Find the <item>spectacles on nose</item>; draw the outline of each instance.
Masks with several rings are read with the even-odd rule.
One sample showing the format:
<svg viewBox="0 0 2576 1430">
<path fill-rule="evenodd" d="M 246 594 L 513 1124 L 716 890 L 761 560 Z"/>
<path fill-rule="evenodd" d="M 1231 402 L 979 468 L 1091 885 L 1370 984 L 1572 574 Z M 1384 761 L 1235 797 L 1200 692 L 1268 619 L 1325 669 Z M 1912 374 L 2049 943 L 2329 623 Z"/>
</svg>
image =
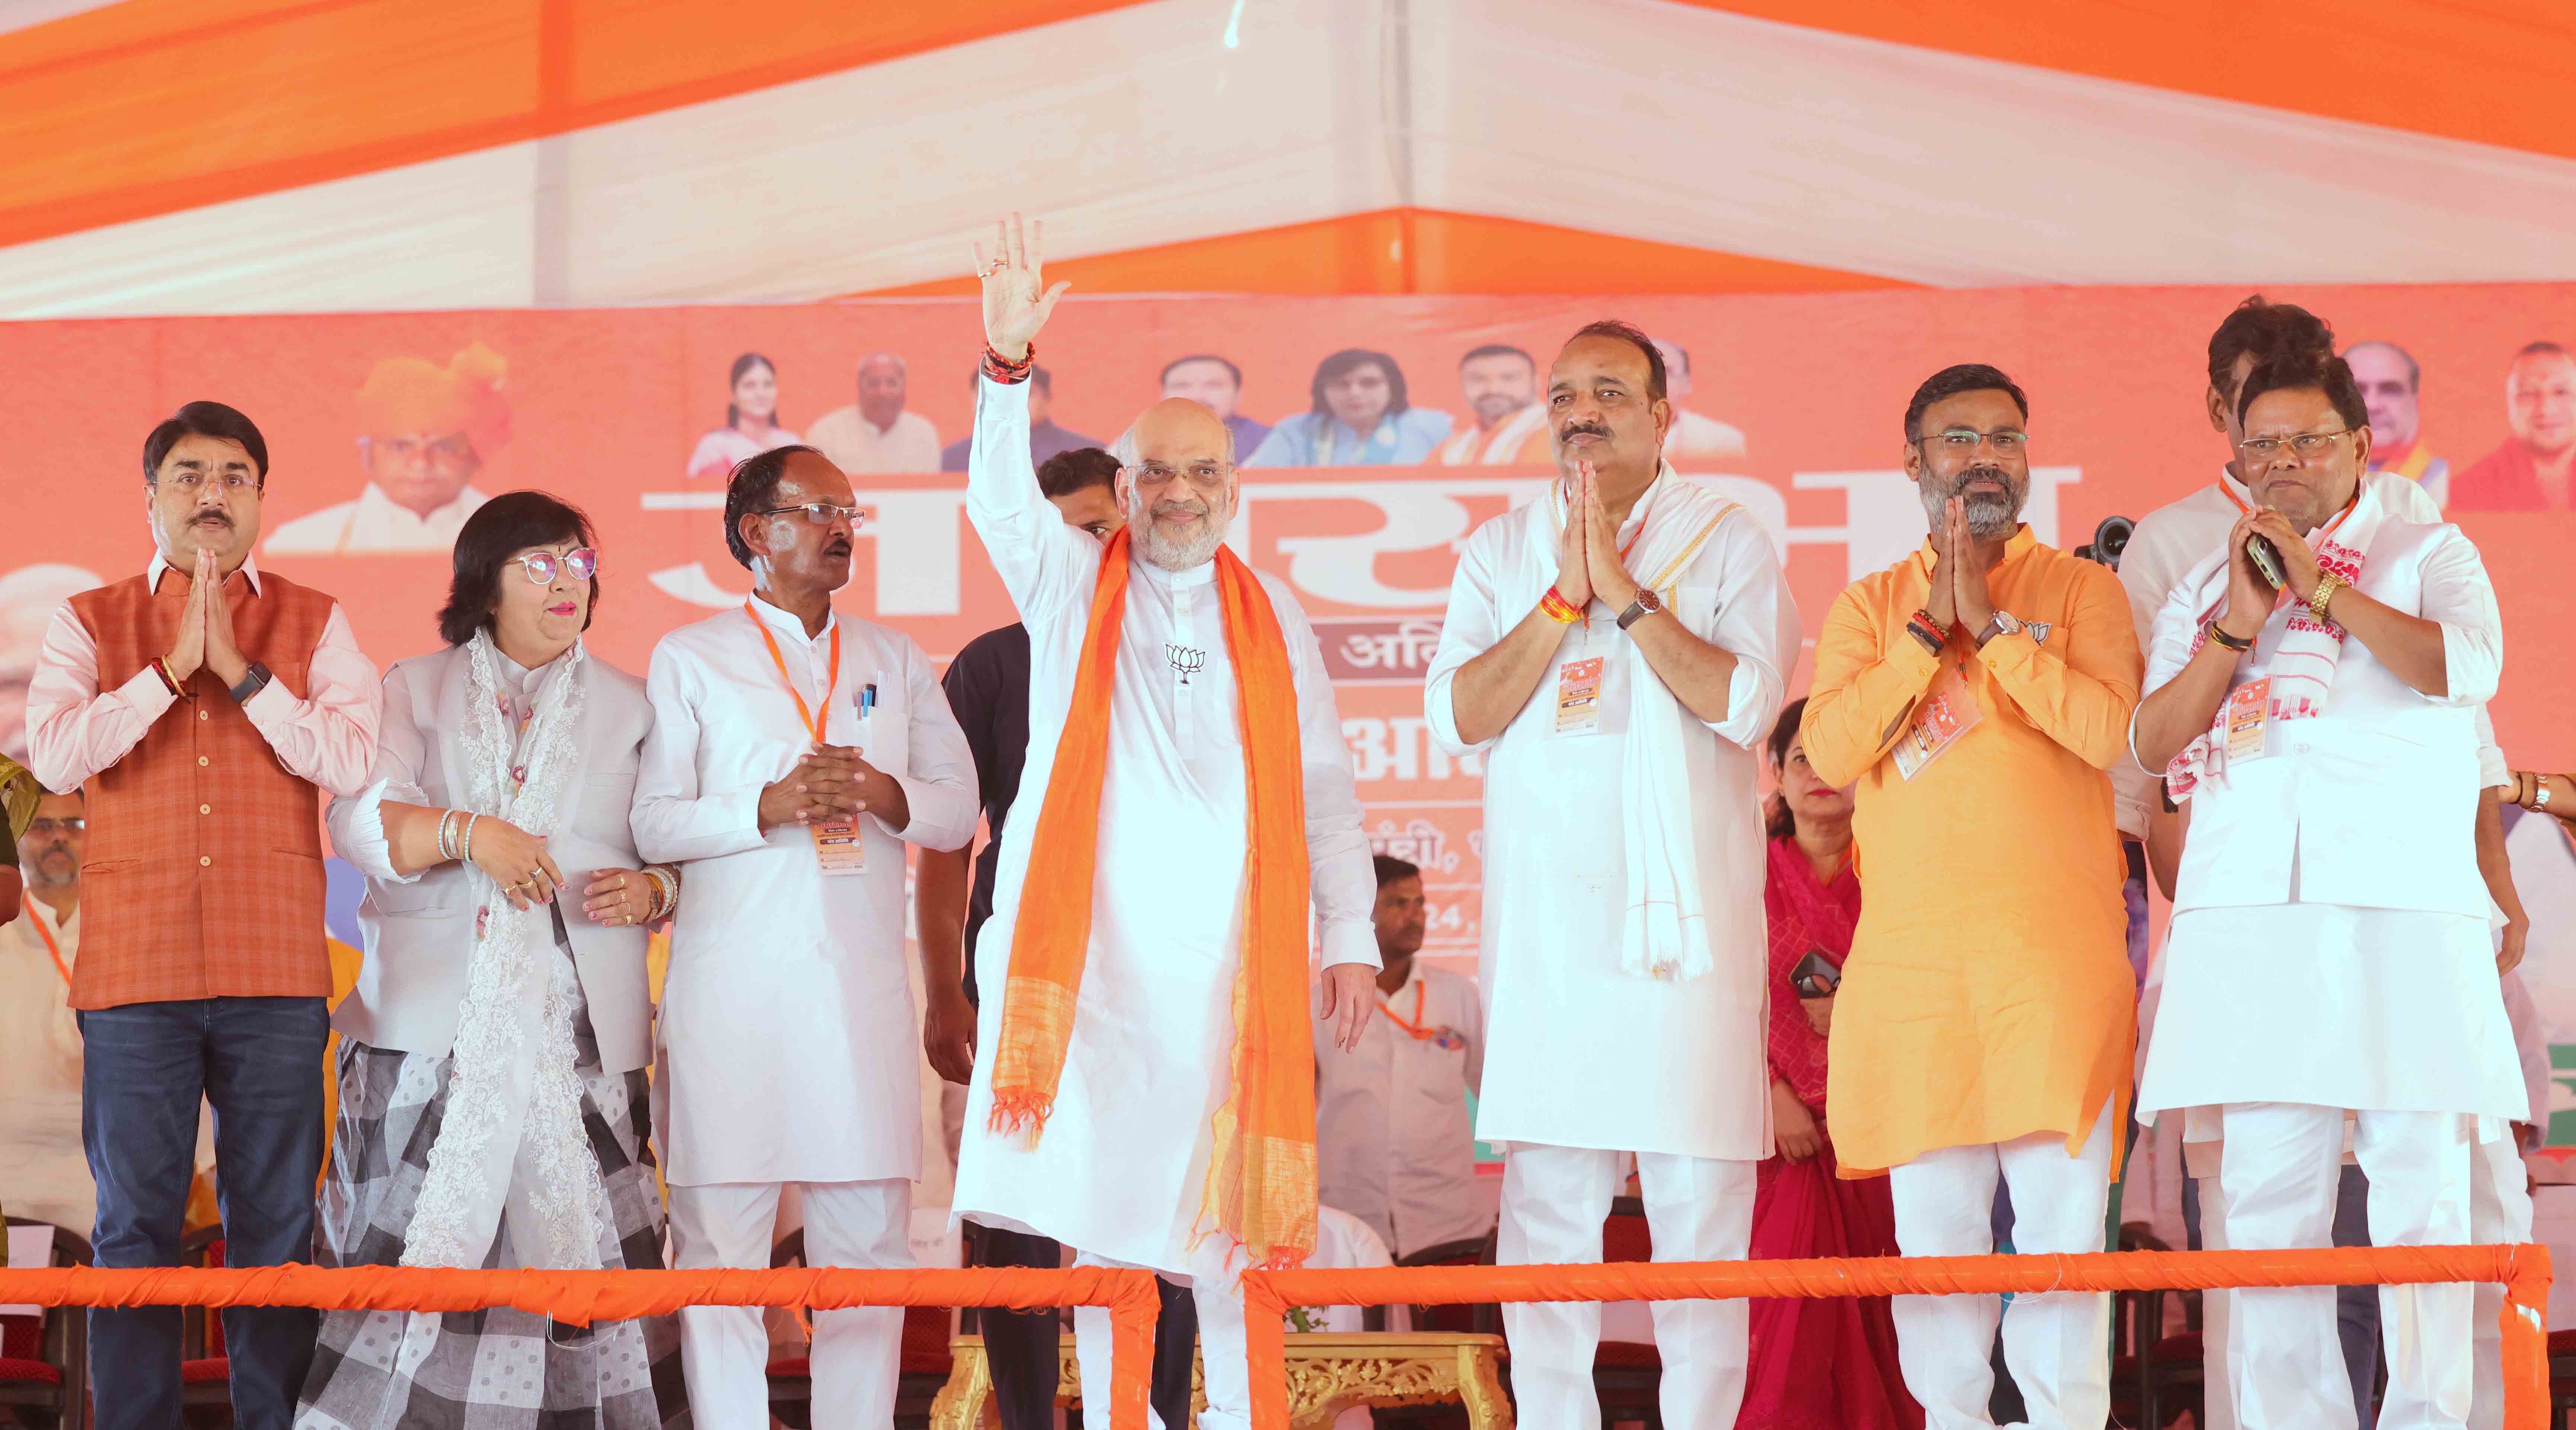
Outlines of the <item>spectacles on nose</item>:
<svg viewBox="0 0 2576 1430">
<path fill-rule="evenodd" d="M 812 502 L 794 506 L 766 509 L 759 514 L 771 515 L 801 512 L 810 524 L 821 526 L 829 525 L 836 516 L 850 522 L 854 527 L 858 525 L 865 509 L 856 505 L 844 506 L 820 502 Z"/>
<path fill-rule="evenodd" d="M 585 547 L 560 555 L 544 550 L 511 559 L 523 566 L 528 579 L 534 584 L 547 585 L 554 581 L 559 571 L 577 580 L 587 580 L 596 573 L 598 566 L 597 552 L 591 548 Z"/>
<path fill-rule="evenodd" d="M 2284 438 L 2267 437 L 2255 438 L 2236 444 L 2236 449 L 2245 460 L 2258 466 L 2268 465 L 2286 451 L 2292 454 L 2303 464 L 2317 462 L 2333 450 L 2337 439 L 2350 434 L 2350 428 L 2337 431 L 2301 433 Z"/>
<path fill-rule="evenodd" d="M 86 819 L 81 817 L 58 819 L 50 817 L 40 817 L 29 821 L 26 832 L 31 835 L 77 834 L 85 831 Z"/>
<path fill-rule="evenodd" d="M 367 440 L 373 448 L 405 464 L 427 463 L 445 467 L 456 467 L 470 462 L 476 455 L 470 436 L 461 431 L 434 437 L 419 435 L 374 437 Z"/>
<path fill-rule="evenodd" d="M 2027 433 L 2017 429 L 2004 429 L 1988 432 L 1957 426 L 1919 439 L 1927 444 L 1936 444 L 1945 450 L 1961 454 L 1973 453 L 1981 444 L 1991 446 L 1999 456 L 2018 455 L 2026 446 Z"/>
</svg>

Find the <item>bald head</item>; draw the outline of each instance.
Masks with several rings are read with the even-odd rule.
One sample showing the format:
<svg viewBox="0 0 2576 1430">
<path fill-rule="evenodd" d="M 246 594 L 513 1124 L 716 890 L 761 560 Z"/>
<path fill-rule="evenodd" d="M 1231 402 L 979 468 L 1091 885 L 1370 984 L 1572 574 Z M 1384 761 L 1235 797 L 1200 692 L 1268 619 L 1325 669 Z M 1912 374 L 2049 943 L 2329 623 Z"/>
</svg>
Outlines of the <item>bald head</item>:
<svg viewBox="0 0 2576 1430">
<path fill-rule="evenodd" d="M 1195 400 L 1174 397 L 1157 401 L 1121 436 L 1113 450 L 1120 463 L 1119 495 L 1140 553 L 1148 562 L 1172 570 L 1188 570 L 1213 558 L 1234 515 L 1239 495 L 1231 432 L 1213 411 Z"/>
<path fill-rule="evenodd" d="M 857 369 L 858 404 L 862 417 L 881 430 L 890 428 L 903 412 L 906 399 L 906 366 L 901 358 L 889 352 L 877 352 L 864 358 Z"/>
</svg>

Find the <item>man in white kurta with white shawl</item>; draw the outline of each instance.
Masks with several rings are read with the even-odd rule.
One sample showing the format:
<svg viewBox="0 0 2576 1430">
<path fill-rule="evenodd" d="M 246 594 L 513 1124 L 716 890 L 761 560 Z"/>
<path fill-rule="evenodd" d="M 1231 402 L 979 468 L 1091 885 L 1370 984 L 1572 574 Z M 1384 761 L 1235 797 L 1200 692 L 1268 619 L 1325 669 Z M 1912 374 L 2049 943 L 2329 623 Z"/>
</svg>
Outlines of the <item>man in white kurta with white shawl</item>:
<svg viewBox="0 0 2576 1430">
<path fill-rule="evenodd" d="M 2470 836 L 2480 788 L 2476 707 L 2494 693 L 2501 665 L 2501 620 L 2478 552 L 2454 526 L 2406 520 L 2361 479 L 2370 454 L 2365 405 L 2342 360 L 2290 354 L 2256 367 L 2239 391 L 2241 468 L 2256 504 L 2177 586 L 2161 610 L 2131 746 L 2192 809 L 2164 961 L 2164 989 L 2139 1101 L 2140 1114 L 2212 1108 L 2222 1120 L 2227 1245 L 2242 1251 L 2327 1245 L 2349 1110 L 2377 1245 L 2459 1244 L 2470 1240 L 2472 1150 L 2528 1111 L 2497 979 L 2485 892 Z M 2338 1430 L 2355 1422 L 2336 1337 L 2332 1287 L 2236 1292 L 2228 1356 L 2239 1418 L 2269 1430 Z M 2389 1428 L 2463 1426 L 2470 1411 L 2471 1286 L 2385 1287 L 2381 1302 L 2390 1376 L 2378 1423 Z M 2245 548 L 2258 535 L 2278 552 L 2278 592 Z"/>
<path fill-rule="evenodd" d="M 955 850 L 971 837 L 979 813 L 972 759 L 928 658 L 909 636 L 832 610 L 831 594 L 848 581 L 856 506 L 847 478 L 817 451 L 792 445 L 746 459 L 727 484 L 727 547 L 753 574 L 755 593 L 744 605 L 671 632 L 655 648 L 646 684 L 656 721 L 642 751 L 632 819 L 636 847 L 649 861 L 682 863 L 687 893 L 676 916 L 659 1023 L 655 1121 L 668 1184 L 674 1262 L 680 1269 L 768 1266 L 781 1187 L 800 1183 L 808 1266 L 909 1267 L 910 1184 L 921 1170 L 917 1030 L 904 948 L 905 843 Z M 811 1356 L 817 1430 L 888 1425 L 899 1375 L 900 1307 L 817 1312 Z M 758 1307 L 695 1307 L 682 1310 L 682 1352 L 697 1430 L 766 1430 L 768 1343 Z"/>
<path fill-rule="evenodd" d="M 1659 352 L 1643 332 L 1609 322 L 1583 329 L 1556 357 L 1546 394 L 1561 479 L 1546 497 L 1485 524 L 1463 550 L 1425 697 L 1431 731 L 1453 753 L 1486 748 L 1483 970 L 1489 1048 L 1476 1136 L 1509 1146 L 1497 1253 L 1504 1264 L 1598 1263 L 1620 1153 L 1634 1152 L 1657 1261 L 1741 1260 L 1748 1250 L 1758 1162 L 1772 1153 L 1765 1032 L 1764 842 L 1755 750 L 1777 716 L 1800 645 L 1798 620 L 1773 543 L 1749 512 L 1676 475 L 1659 453 L 1672 419 Z M 1663 1421 L 1674 1430 L 1725 1430 L 1745 1391 L 1747 1308 L 1743 1301 L 1655 1301 Z M 1550 1430 L 1592 1430 L 1600 1419 L 1591 1373 L 1601 1318 L 1597 1303 L 1506 1305 L 1522 1418 Z"/>
<path fill-rule="evenodd" d="M 961 1217 L 1059 1239 L 1085 1264 L 1143 1266 L 1191 1286 L 1200 1316 L 1209 1430 L 1249 1426 L 1240 1271 L 1248 1265 L 1296 1265 L 1315 1249 L 1317 1215 L 1306 933 L 1309 905 L 1320 918 L 1325 1010 L 1346 1050 L 1372 1011 L 1374 881 L 1349 759 L 1315 637 L 1285 582 L 1253 573 L 1220 544 L 1240 499 L 1229 434 L 1212 412 L 1183 398 L 1156 403 L 1119 442 L 1118 493 L 1129 524 L 1106 544 L 1068 525 L 1042 495 L 1029 460 L 1026 382 L 1034 339 L 1063 287 L 1044 288 L 1033 232 L 1024 244 L 1016 216 L 995 235 L 1000 257 L 982 271 L 987 339 L 966 509 L 1031 633 L 1030 739 L 1020 801 L 998 873 L 993 911 L 976 951 L 983 1001 L 955 1195 Z M 1085 1403 L 1110 1403 L 1108 1314 L 1086 1307 L 1075 1313 Z"/>
</svg>

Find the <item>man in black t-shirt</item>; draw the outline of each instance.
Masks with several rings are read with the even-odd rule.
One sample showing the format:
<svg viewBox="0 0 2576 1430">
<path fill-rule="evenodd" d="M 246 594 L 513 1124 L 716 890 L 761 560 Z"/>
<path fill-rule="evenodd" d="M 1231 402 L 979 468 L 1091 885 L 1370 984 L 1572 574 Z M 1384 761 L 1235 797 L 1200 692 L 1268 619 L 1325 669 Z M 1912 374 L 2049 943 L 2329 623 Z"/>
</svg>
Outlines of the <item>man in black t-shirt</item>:
<svg viewBox="0 0 2576 1430">
<path fill-rule="evenodd" d="M 972 1074 L 977 996 L 974 967 L 978 933 L 991 913 L 1000 842 L 1020 782 L 1028 739 L 1029 634 L 1016 622 L 970 641 L 950 663 L 942 685 L 974 758 L 988 837 L 970 865 L 967 851 L 921 850 L 916 879 L 916 915 L 926 991 L 925 1050 L 933 1068 L 949 1086 L 943 1099 L 953 1157 L 964 1092 Z M 1060 1322 L 1056 1310 L 1009 1312 L 985 1309 L 980 1318 L 1002 1430 L 1051 1430 L 1059 1364 Z M 1104 540 L 1124 523 L 1113 492 L 1118 460 L 1095 446 L 1050 456 L 1036 469 L 1040 488 L 1068 522 Z M 1167 1428 L 1188 1424 L 1193 1353 L 1197 1336 L 1195 1304 L 1189 1291 L 1157 1278 L 1162 1295 L 1151 1401 Z M 978 1265 L 1056 1267 L 1061 1249 L 1051 1238 L 966 1223 L 971 1262 Z"/>
</svg>

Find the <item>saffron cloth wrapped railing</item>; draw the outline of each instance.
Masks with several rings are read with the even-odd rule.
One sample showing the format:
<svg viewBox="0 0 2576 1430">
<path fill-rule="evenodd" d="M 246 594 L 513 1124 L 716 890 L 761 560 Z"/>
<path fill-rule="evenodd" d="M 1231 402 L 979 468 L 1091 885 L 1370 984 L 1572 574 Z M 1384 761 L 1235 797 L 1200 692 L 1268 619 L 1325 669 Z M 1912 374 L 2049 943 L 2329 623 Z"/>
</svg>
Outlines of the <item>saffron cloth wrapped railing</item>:
<svg viewBox="0 0 2576 1430">
<path fill-rule="evenodd" d="M 255 1305 L 449 1312 L 504 1305 L 574 1325 L 669 1313 L 693 1305 L 801 1306 L 816 1309 L 909 1305 L 1027 1308 L 1083 1305 L 1107 1307 L 1114 1319 L 1112 1430 L 1145 1430 L 1152 1336 L 1160 1301 L 1152 1272 L 1106 1268 L 866 1270 L 823 1268 L 669 1271 L 568 1271 L 286 1267 L 111 1269 L 86 1267 L 0 1270 L 0 1304 L 123 1306 L 158 1305 Z"/>
<path fill-rule="evenodd" d="M 2502 1316 L 2506 1430 L 2549 1430 L 2550 1400 L 2544 1314 L 2551 1274 L 2548 1251 L 2537 1244 L 2311 1250 L 1792 1260 L 1694 1263 L 1629 1262 L 1571 1266 L 1434 1267 L 1249 1271 L 1243 1275 L 1253 1430 L 1288 1430 L 1282 1316 L 1292 1306 L 1852 1296 L 2462 1282 L 2500 1282 L 2507 1290 Z"/>
</svg>

